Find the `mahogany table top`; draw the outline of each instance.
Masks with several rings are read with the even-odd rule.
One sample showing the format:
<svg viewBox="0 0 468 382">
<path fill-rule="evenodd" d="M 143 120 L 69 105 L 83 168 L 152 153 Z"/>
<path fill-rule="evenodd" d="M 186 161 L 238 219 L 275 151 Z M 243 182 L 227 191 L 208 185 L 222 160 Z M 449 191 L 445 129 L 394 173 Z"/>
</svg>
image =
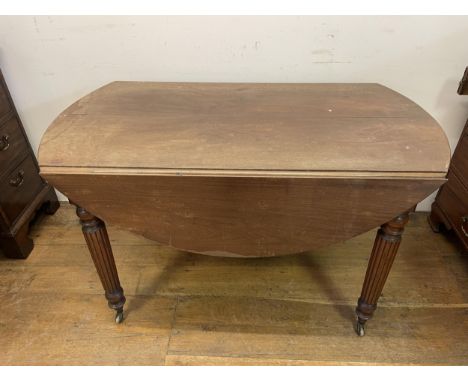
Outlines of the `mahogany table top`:
<svg viewBox="0 0 468 382">
<path fill-rule="evenodd" d="M 393 90 L 378 84 L 288 84 L 112 82 L 77 101 L 57 117 L 43 137 L 39 154 L 42 173 L 76 172 L 81 173 L 107 172 L 114 173 L 171 173 L 276 176 L 319 176 L 328 174 L 350 176 L 444 177 L 448 169 L 450 150 L 445 135 L 436 121 L 418 105 Z"/>
</svg>

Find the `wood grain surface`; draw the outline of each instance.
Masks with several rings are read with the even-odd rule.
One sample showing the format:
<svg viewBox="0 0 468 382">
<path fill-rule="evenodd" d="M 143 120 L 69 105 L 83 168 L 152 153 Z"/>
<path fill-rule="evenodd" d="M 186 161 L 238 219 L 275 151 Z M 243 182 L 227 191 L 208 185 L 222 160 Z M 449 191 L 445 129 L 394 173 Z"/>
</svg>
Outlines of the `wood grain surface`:
<svg viewBox="0 0 468 382">
<path fill-rule="evenodd" d="M 383 224 L 404 211 L 410 209 L 444 182 L 442 178 L 411 179 L 347 178 L 281 178 L 174 176 L 102 175 L 64 174 L 56 175 L 48 174 L 47 179 L 70 199 L 107 223 L 141 234 L 146 237 L 178 249 L 213 255 L 258 257 L 291 254 L 317 248 L 348 239 Z"/>
<path fill-rule="evenodd" d="M 120 325 L 114 325 L 112 311 L 103 303 L 102 288 L 86 246 L 74 208 L 66 204 L 53 216 L 46 216 L 31 231 L 36 246 L 27 261 L 19 261 L 0 257 L 0 297 L 2 301 L 0 320 L 0 365 L 11 365 L 312 365 L 437 364 L 468 365 L 468 257 L 462 255 L 449 237 L 432 233 L 426 221 L 427 214 L 412 214 L 386 287 L 366 337 L 358 338 L 353 332 L 355 302 L 361 288 L 375 232 L 371 231 L 346 242 L 297 256 L 258 259 L 220 258 L 194 255 L 173 250 L 112 226 L 108 227 L 116 261 L 127 295 L 128 319 Z"/>
<path fill-rule="evenodd" d="M 241 170 L 276 171 L 302 171 L 428 172 L 444 176 L 448 167 L 450 151 L 446 137 L 436 121 L 417 105 L 402 95 L 378 84 L 264 84 L 113 82 L 84 97 L 65 110 L 52 124 L 44 136 L 39 151 L 39 161 L 42 167 L 118 168 L 123 172 L 127 169 L 177 169 L 237 171 Z"/>
</svg>

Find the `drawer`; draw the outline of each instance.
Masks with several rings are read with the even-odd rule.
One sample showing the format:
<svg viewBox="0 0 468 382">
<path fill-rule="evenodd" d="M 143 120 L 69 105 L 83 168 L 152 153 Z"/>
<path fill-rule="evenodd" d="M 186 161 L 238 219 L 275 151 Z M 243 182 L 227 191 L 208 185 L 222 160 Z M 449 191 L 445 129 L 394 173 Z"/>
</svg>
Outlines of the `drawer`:
<svg viewBox="0 0 468 382">
<path fill-rule="evenodd" d="M 468 247 L 468 190 L 462 185 L 457 177 L 452 174 L 449 178 L 449 180 L 443 187 L 438 197 L 437 202 L 445 213 L 452 227 L 457 233 L 467 247 Z"/>
<path fill-rule="evenodd" d="M 6 171 L 10 170 L 13 164 L 16 163 L 28 153 L 28 147 L 24 136 L 16 118 L 11 118 L 0 127 L 0 176 L 3 176 Z"/>
<path fill-rule="evenodd" d="M 0 206 L 11 224 L 20 215 L 23 210 L 34 198 L 41 190 L 43 186 L 43 182 L 39 175 L 36 165 L 32 157 L 28 155 L 21 163 L 7 174 L 3 174 L 0 180 Z"/>
<path fill-rule="evenodd" d="M 0 77 L 0 118 L 6 114 L 11 110 L 11 106 L 7 96 L 7 93 L 2 85 L 1 76 Z"/>
</svg>

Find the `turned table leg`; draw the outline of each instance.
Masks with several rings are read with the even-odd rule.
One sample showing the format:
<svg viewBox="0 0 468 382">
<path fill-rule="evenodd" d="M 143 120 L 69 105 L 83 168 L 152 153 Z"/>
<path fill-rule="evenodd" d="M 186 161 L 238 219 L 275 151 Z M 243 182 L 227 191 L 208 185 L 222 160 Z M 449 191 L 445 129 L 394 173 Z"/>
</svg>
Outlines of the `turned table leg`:
<svg viewBox="0 0 468 382">
<path fill-rule="evenodd" d="M 385 224 L 378 230 L 371 255 L 369 261 L 360 297 L 356 309 L 357 320 L 356 323 L 356 330 L 359 337 L 364 335 L 364 327 L 366 323 L 372 316 L 377 306 L 377 302 L 380 296 L 397 252 L 400 244 L 405 225 L 409 219 L 408 212 L 405 212 Z"/>
<path fill-rule="evenodd" d="M 123 307 L 126 300 L 119 279 L 112 251 L 107 232 L 106 227 L 104 222 L 91 214 L 82 207 L 77 206 L 76 212 L 81 222 L 83 233 L 93 261 L 102 284 L 105 291 L 105 296 L 108 301 L 108 306 L 116 311 L 116 322 L 119 323 L 123 321 Z"/>
</svg>

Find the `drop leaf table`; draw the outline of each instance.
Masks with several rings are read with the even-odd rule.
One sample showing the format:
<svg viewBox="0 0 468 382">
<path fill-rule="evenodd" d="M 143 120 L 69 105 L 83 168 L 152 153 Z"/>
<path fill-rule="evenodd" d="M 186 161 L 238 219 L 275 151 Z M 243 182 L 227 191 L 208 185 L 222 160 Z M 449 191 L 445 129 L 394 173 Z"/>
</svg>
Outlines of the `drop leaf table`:
<svg viewBox="0 0 468 382">
<path fill-rule="evenodd" d="M 39 152 L 40 174 L 76 205 L 85 238 L 111 308 L 116 309 L 116 322 L 123 320 L 124 293 L 121 287 L 104 221 L 175 248 L 207 255 L 255 257 L 279 256 L 307 251 L 348 239 L 379 226 L 356 310 L 356 332 L 364 335 L 364 325 L 373 314 L 396 254 L 409 213 L 415 205 L 444 183 L 450 157 L 450 150 L 445 135 L 436 121 L 416 104 L 398 93 L 378 84 L 292 84 L 111 82 L 77 101 L 56 118 L 43 137 Z"/>
</svg>

